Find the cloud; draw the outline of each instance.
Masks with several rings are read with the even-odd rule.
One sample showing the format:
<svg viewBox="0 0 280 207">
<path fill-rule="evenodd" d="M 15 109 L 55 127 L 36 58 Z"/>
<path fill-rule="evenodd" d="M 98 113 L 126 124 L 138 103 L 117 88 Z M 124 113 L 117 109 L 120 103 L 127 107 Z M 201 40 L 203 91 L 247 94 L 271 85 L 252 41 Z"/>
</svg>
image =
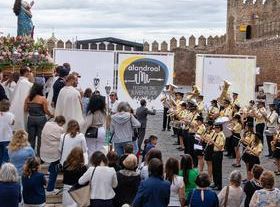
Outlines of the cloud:
<svg viewBox="0 0 280 207">
<path fill-rule="evenodd" d="M 41 37 L 48 38 L 54 30 L 57 37 L 63 39 L 70 39 L 78 37 L 78 39 L 94 38 L 112 36 L 129 40 L 142 42 L 143 40 L 152 41 L 156 39 L 160 41 L 170 39 L 174 36 L 177 37 L 184 36 L 188 37 L 192 34 L 199 36 L 202 34 L 206 36 L 219 34 L 220 35 L 225 33 L 226 17 L 226 1 L 224 0 L 160 0 L 62 0 L 35 0 L 35 4 L 33 10 L 33 20 L 35 27 L 35 33 L 37 37 Z M 0 31 L 14 35 L 16 34 L 16 18 L 12 10 L 14 1 L 0 1 L 0 12 L 4 18 L 0 18 Z"/>
</svg>

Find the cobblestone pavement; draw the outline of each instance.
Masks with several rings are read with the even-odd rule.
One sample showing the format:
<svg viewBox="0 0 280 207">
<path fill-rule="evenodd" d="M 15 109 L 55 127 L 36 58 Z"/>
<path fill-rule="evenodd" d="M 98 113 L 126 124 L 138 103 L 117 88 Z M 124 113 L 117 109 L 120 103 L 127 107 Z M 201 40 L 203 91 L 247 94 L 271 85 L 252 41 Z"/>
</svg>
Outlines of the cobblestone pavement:
<svg viewBox="0 0 280 207">
<path fill-rule="evenodd" d="M 170 157 L 174 157 L 179 159 L 181 154 L 183 154 L 183 152 L 179 152 L 176 148 L 178 146 L 173 145 L 177 138 L 175 138 L 171 137 L 172 133 L 168 131 L 162 132 L 162 113 L 158 113 L 157 115 L 148 117 L 148 121 L 146 133 L 146 137 L 147 139 L 149 135 L 153 134 L 159 137 L 158 144 L 157 148 L 161 150 L 163 154 L 163 160 L 165 161 Z M 230 172 L 236 169 L 240 170 L 242 173 L 242 177 L 246 179 L 246 170 L 244 162 L 241 162 L 242 167 L 240 168 L 235 168 L 231 166 L 234 161 L 233 159 L 230 159 L 224 156 L 223 161 L 223 185 L 227 185 Z M 261 157 L 261 165 L 266 169 L 272 170 L 272 171 L 276 170 L 275 166 L 273 162 L 275 160 L 264 157 L 265 154 L 267 154 L 267 147 L 265 144 L 264 150 Z M 276 187 L 280 187 L 280 176 L 276 176 Z"/>
</svg>

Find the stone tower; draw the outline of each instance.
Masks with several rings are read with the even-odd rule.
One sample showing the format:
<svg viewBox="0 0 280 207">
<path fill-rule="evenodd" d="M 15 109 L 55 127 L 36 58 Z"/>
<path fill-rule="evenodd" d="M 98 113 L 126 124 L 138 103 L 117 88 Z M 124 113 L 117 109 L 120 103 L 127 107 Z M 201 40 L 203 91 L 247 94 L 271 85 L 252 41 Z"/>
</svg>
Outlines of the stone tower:
<svg viewBox="0 0 280 207">
<path fill-rule="evenodd" d="M 244 42 L 252 39 L 265 38 L 280 35 L 280 0 L 228 0 L 227 5 L 227 39 L 229 46 L 235 42 Z"/>
</svg>

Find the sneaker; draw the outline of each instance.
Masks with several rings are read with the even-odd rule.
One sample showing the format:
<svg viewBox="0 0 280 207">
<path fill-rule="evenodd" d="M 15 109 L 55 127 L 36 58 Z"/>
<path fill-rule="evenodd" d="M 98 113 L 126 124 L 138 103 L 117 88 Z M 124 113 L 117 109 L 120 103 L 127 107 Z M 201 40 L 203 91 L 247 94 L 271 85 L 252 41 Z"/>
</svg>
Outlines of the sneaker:
<svg viewBox="0 0 280 207">
<path fill-rule="evenodd" d="M 59 189 L 55 189 L 52 191 L 46 191 L 46 196 L 55 195 L 56 195 L 61 191 Z"/>
</svg>

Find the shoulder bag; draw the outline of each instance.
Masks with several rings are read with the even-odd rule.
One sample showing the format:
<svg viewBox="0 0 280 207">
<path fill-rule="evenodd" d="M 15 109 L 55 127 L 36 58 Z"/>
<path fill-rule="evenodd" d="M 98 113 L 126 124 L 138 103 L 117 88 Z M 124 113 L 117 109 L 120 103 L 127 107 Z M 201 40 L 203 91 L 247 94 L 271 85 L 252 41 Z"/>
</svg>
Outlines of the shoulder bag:
<svg viewBox="0 0 280 207">
<path fill-rule="evenodd" d="M 94 173 L 96 169 L 96 167 L 95 167 L 92 173 L 91 178 L 86 184 L 82 185 L 78 184 L 78 183 L 71 187 L 68 192 L 72 198 L 78 205 L 80 207 L 88 207 L 90 204 L 91 187 L 91 183 Z"/>
<path fill-rule="evenodd" d="M 60 163 L 62 157 L 64 146 L 65 138 L 67 133 L 65 133 L 63 137 L 62 146 L 62 148 L 60 154 L 60 158 L 57 162 L 56 160 L 56 166 L 57 172 L 62 172 L 63 170 L 63 164 Z"/>
<path fill-rule="evenodd" d="M 229 186 L 227 186 L 226 191 L 225 199 L 224 206 L 225 207 L 227 206 L 229 194 Z"/>
<path fill-rule="evenodd" d="M 92 138 L 96 139 L 98 136 L 98 128 L 96 127 L 91 126 L 94 124 L 93 123 L 93 118 L 94 114 L 92 114 L 92 123 L 90 127 L 88 127 L 85 134 L 85 138 Z"/>
</svg>

